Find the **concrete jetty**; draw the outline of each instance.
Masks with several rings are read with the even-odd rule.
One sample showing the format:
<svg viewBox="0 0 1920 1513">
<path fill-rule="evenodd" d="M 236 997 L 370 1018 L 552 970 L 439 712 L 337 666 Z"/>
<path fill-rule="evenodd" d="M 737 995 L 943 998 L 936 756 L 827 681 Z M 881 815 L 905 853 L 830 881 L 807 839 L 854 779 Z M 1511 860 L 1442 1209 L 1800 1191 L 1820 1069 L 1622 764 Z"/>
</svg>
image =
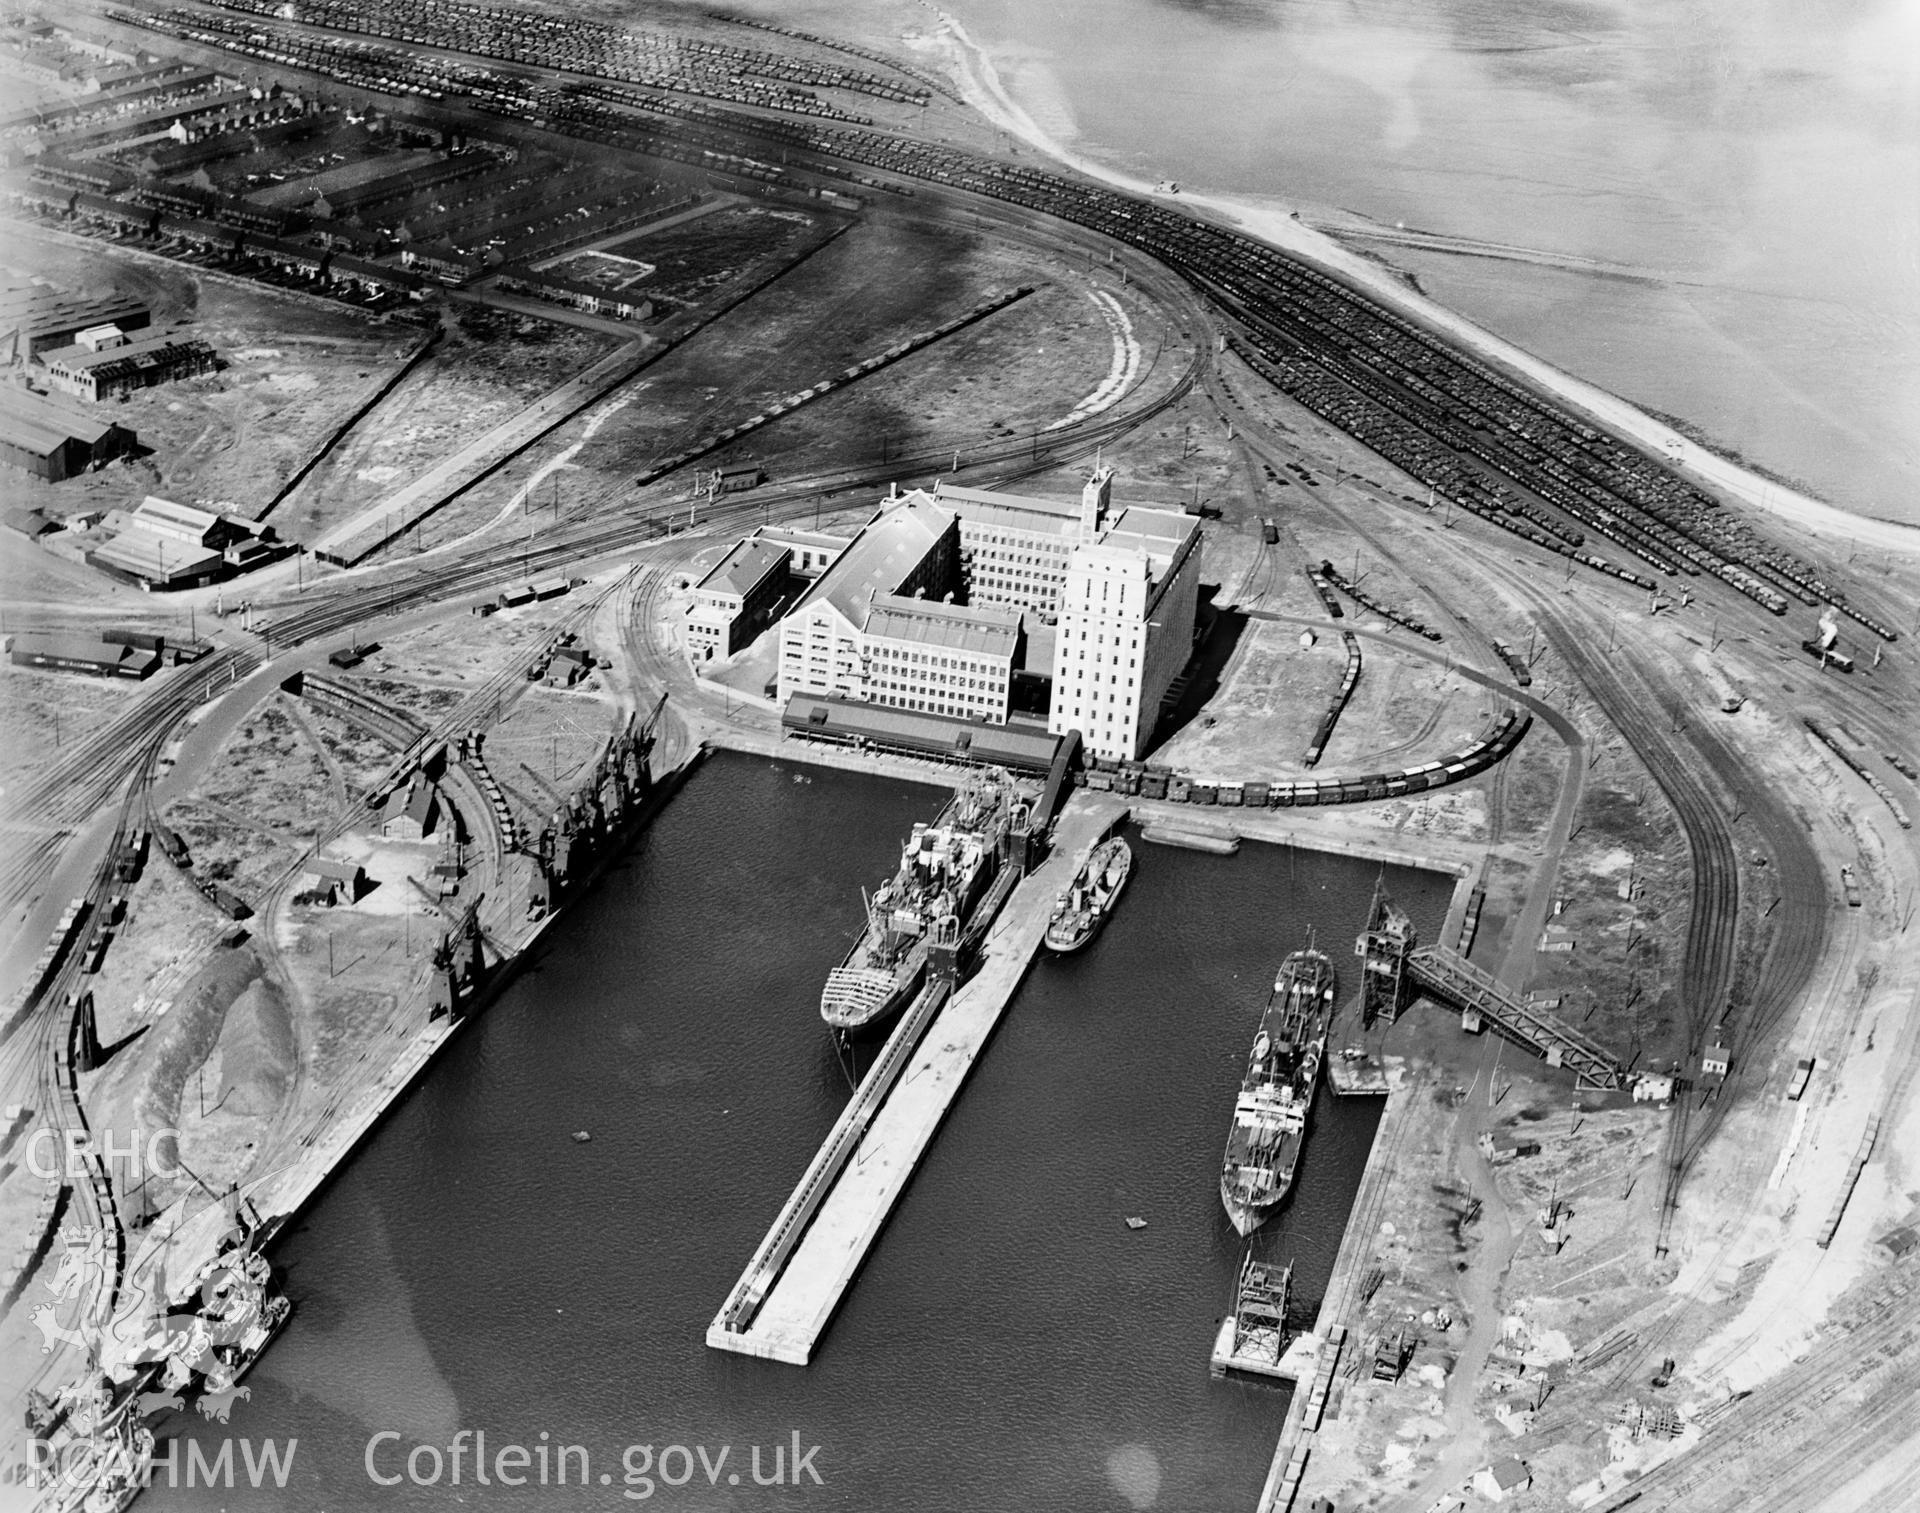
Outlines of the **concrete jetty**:
<svg viewBox="0 0 1920 1513">
<path fill-rule="evenodd" d="M 800 1366 L 807 1363 L 877 1235 L 1040 948 L 1053 904 L 1099 839 L 1126 813 L 1126 803 L 1118 797 L 1081 791 L 1072 796 L 1056 823 L 1049 858 L 1015 888 L 983 944 L 978 969 L 934 1013 L 875 1110 L 860 1110 L 858 1138 L 844 1154 L 828 1157 L 837 1169 L 828 1185 L 818 1155 L 706 1333 L 708 1346 Z M 760 1300 L 744 1327 L 734 1328 L 735 1303 L 756 1293 Z M 789 1252 L 771 1280 L 764 1269 L 782 1246 Z M 805 1224 L 795 1243 L 784 1239 Z M 831 1133 L 823 1156 L 836 1145 Z M 858 1093 L 848 1108 L 864 1103 Z"/>
<path fill-rule="evenodd" d="M 1409 1134 L 1428 1082 L 1408 1076 L 1403 1066 L 1388 1066 L 1386 1102 L 1311 1337 L 1311 1376 L 1304 1361 L 1290 1361 L 1297 1384 L 1256 1509 L 1258 1513 L 1287 1513 L 1293 1503 L 1324 1412 L 1338 1360 L 1358 1319 L 1366 1272 L 1372 1261 L 1387 1191 L 1398 1152 Z"/>
</svg>

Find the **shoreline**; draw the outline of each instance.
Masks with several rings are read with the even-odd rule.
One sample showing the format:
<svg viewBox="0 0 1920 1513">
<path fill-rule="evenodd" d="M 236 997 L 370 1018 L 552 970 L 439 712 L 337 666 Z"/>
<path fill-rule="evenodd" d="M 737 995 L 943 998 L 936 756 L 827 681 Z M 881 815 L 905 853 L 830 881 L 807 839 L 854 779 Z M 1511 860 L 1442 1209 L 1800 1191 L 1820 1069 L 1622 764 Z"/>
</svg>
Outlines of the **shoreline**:
<svg viewBox="0 0 1920 1513">
<path fill-rule="evenodd" d="M 927 34 L 970 106 L 994 125 L 1053 161 L 1120 191 L 1159 203 L 1182 203 L 1236 230 L 1340 274 L 1385 305 L 1436 330 L 1480 356 L 1497 361 L 1610 428 L 1660 453 L 1683 474 L 1733 495 L 1766 514 L 1815 538 L 1837 537 L 1854 545 L 1920 559 L 1920 527 L 1853 513 L 1777 483 L 1706 448 L 1632 404 L 1543 360 L 1404 284 L 1392 272 L 1303 221 L 1297 211 L 1276 200 L 1234 193 L 1175 194 L 1068 148 L 1045 131 L 1007 91 L 989 54 L 953 15 L 929 6 L 939 21 Z"/>
</svg>

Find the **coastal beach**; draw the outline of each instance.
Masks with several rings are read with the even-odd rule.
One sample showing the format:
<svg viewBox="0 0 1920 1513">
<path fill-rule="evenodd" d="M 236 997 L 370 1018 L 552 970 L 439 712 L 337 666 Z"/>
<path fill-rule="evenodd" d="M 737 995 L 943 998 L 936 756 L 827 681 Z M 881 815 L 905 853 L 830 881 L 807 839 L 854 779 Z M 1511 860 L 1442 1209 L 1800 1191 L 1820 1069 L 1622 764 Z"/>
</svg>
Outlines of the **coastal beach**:
<svg viewBox="0 0 1920 1513">
<path fill-rule="evenodd" d="M 1920 233 L 1920 92 L 1914 88 L 1912 16 L 1897 6 L 1859 3 L 1826 20 L 1766 7 L 1567 9 L 1520 17 L 1472 6 L 1335 8 L 1308 0 L 1251 0 L 1189 8 L 1151 0 L 1023 6 L 995 0 L 826 0 L 775 6 L 748 0 L 742 10 L 921 57 L 1013 142 L 1132 193 L 1172 196 L 1189 209 L 1331 266 L 1404 310 L 1516 368 L 1710 484 L 1851 552 L 1920 552 L 1920 275 L 1910 251 Z"/>
<path fill-rule="evenodd" d="M 1920 555 L 1920 523 L 1866 517 L 1786 486 L 1722 456 L 1622 398 L 1557 367 L 1410 287 L 1401 277 L 1267 198 L 1215 192 L 1196 194 L 1132 175 L 1058 140 L 1009 92 L 990 53 L 972 38 L 962 21 L 942 11 L 932 34 L 969 102 L 1001 129 L 1067 166 L 1128 192 L 1159 198 L 1226 222 L 1255 237 L 1334 269 L 1377 296 L 1485 355 L 1505 363 L 1610 426 L 1659 451 L 1680 468 L 1813 535 L 1845 541 L 1857 549 Z"/>
</svg>

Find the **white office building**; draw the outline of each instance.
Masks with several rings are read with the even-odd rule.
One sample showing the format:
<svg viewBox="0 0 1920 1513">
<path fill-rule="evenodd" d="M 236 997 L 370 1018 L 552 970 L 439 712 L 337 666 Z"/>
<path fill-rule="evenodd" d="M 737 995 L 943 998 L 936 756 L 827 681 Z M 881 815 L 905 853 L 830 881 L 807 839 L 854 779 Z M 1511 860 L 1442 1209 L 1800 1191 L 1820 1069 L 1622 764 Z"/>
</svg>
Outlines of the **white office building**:
<svg viewBox="0 0 1920 1513">
<path fill-rule="evenodd" d="M 868 697 L 865 628 L 877 600 L 927 600 L 937 604 L 954 596 L 960 587 L 958 529 L 954 517 L 923 494 L 914 493 L 873 515 L 781 622 L 778 691 L 782 703 L 797 693 L 864 700 Z"/>
<path fill-rule="evenodd" d="M 1111 506 L 1112 471 L 1101 469 L 1089 480 L 1077 504 L 941 485 L 892 498 L 832 560 L 780 626 L 779 695 L 839 698 L 994 725 L 1007 722 L 1015 674 L 1032 675 L 1035 656 L 1051 663 L 1051 733 L 1079 729 L 1089 752 L 1102 757 L 1137 758 L 1151 741 L 1164 697 L 1191 654 L 1200 575 L 1199 520 L 1178 510 Z"/>
</svg>

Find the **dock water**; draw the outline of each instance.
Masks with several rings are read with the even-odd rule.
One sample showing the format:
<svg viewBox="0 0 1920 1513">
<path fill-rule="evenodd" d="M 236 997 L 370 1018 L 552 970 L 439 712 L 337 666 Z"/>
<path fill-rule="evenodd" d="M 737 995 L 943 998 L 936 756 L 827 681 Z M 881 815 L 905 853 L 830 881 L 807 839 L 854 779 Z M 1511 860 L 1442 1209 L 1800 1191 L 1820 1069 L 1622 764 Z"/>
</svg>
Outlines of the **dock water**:
<svg viewBox="0 0 1920 1513">
<path fill-rule="evenodd" d="M 1123 799 L 1081 791 L 1068 802 L 1056 824 L 1048 858 L 1015 888 L 985 940 L 977 970 L 929 1018 L 910 1055 L 904 1054 L 877 1109 L 863 1112 L 859 1130 L 827 1183 L 817 1157 L 705 1335 L 709 1347 L 797 1365 L 806 1365 L 881 1229 L 1039 950 L 1052 907 L 1091 849 L 1126 813 Z M 762 1299 L 742 1329 L 728 1322 L 734 1300 L 751 1292 Z M 766 1267 L 784 1247 L 784 1263 L 769 1282 Z M 799 1230 L 797 1243 L 781 1238 Z"/>
</svg>

